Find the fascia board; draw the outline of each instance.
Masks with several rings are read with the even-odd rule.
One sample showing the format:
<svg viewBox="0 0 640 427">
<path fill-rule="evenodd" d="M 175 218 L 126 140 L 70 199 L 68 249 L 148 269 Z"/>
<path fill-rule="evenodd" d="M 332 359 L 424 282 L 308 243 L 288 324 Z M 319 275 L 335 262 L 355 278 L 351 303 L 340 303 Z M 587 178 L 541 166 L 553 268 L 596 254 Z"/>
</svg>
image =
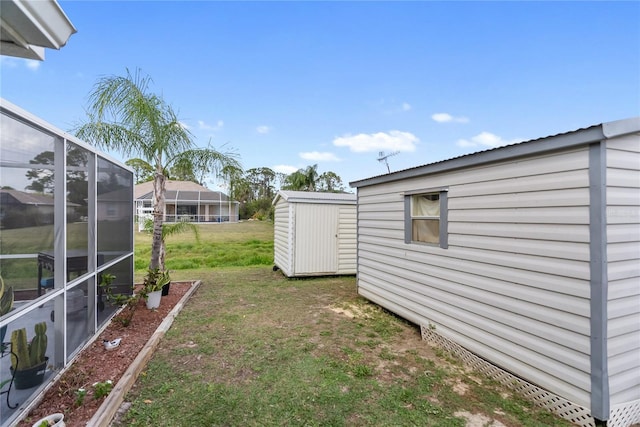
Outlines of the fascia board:
<svg viewBox="0 0 640 427">
<path fill-rule="evenodd" d="M 527 156 L 562 150 L 580 146 L 585 146 L 605 139 L 602 125 L 596 125 L 591 127 L 561 134 L 524 142 L 465 155 L 451 159 L 441 161 L 371 178 L 350 182 L 349 185 L 356 188 L 396 181 L 460 169 Z"/>
<path fill-rule="evenodd" d="M 635 117 L 627 119 L 621 120 L 606 123 L 602 124 L 605 137 L 610 138 L 623 135 L 640 132 L 640 117 Z"/>
</svg>

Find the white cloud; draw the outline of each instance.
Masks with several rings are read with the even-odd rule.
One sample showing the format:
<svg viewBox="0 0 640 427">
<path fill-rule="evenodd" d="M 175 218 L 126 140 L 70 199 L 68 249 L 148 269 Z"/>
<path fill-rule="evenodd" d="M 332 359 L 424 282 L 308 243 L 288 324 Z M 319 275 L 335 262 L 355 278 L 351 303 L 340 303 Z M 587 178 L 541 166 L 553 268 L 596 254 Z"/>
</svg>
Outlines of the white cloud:
<svg viewBox="0 0 640 427">
<path fill-rule="evenodd" d="M 27 59 L 18 58 L 5 56 L 0 56 L 0 65 L 4 67 L 12 68 L 16 68 L 23 65 L 29 69 L 34 71 L 38 70 L 43 61 Z"/>
<path fill-rule="evenodd" d="M 300 168 L 294 166 L 288 165 L 277 165 L 270 168 L 276 172 L 283 173 L 288 175 L 300 169 Z"/>
<path fill-rule="evenodd" d="M 414 151 L 419 140 L 416 136 L 409 132 L 404 132 L 396 130 L 386 132 L 381 132 L 369 134 L 346 135 L 334 139 L 333 144 L 339 147 L 349 147 L 352 152 L 374 152 L 384 150 L 412 152 Z"/>
<path fill-rule="evenodd" d="M 463 147 L 486 147 L 493 148 L 510 144 L 521 142 L 522 141 L 518 139 L 506 140 L 501 137 L 496 135 L 489 132 L 481 132 L 481 133 L 473 137 L 469 140 L 465 139 L 461 139 L 457 141 L 456 145 Z"/>
<path fill-rule="evenodd" d="M 436 113 L 431 116 L 432 119 L 437 122 L 442 123 L 456 122 L 457 123 L 465 123 L 469 122 L 469 119 L 465 117 L 459 116 L 461 117 L 455 117 L 447 113 Z"/>
<path fill-rule="evenodd" d="M 201 120 L 198 120 L 198 127 L 200 130 L 215 131 L 221 130 L 224 125 L 224 123 L 222 120 L 218 120 L 216 124 L 217 125 L 211 125 Z"/>
<path fill-rule="evenodd" d="M 4 56 L 0 56 L 0 65 L 4 67 L 14 68 L 18 66 L 18 64 L 17 60 L 13 57 Z"/>
<path fill-rule="evenodd" d="M 298 154 L 302 159 L 314 161 L 341 161 L 341 159 L 336 156 L 332 153 L 328 152 L 322 152 L 315 151 L 311 152 L 302 152 Z"/>
<path fill-rule="evenodd" d="M 403 102 L 399 103 L 395 100 L 390 100 L 380 99 L 369 104 L 376 109 L 381 113 L 387 115 L 391 115 L 400 114 L 406 112 L 411 111 L 413 107 L 409 102 Z"/>
<path fill-rule="evenodd" d="M 34 71 L 40 68 L 41 62 L 42 61 L 26 59 L 25 62 L 26 67 Z"/>
<path fill-rule="evenodd" d="M 191 127 L 184 122 L 180 121 L 178 122 L 182 128 L 189 130 Z"/>
<path fill-rule="evenodd" d="M 267 134 L 273 129 L 270 127 L 265 125 L 261 125 L 256 128 L 256 131 L 261 134 Z"/>
</svg>

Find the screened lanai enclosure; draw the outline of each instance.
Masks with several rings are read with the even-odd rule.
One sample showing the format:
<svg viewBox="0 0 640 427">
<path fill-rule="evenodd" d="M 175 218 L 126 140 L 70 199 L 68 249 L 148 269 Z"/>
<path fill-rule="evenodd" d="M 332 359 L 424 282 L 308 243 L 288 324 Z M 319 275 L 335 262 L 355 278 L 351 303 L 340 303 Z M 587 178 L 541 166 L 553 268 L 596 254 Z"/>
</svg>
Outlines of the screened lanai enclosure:
<svg viewBox="0 0 640 427">
<path fill-rule="evenodd" d="M 164 222 L 172 222 L 185 221 L 203 223 L 238 222 L 239 218 L 239 202 L 233 200 L 227 195 L 221 192 L 209 190 L 205 187 L 194 182 L 167 180 L 165 184 L 165 213 Z M 153 198 L 153 181 L 135 185 L 136 212 L 139 222 L 142 217 L 151 219 Z"/>
<path fill-rule="evenodd" d="M 117 310 L 106 301 L 99 283 L 103 273 L 115 275 L 113 286 L 116 293 L 131 293 L 133 280 L 133 171 L 77 139 L 61 131 L 3 99 L 0 104 L 0 272 L 3 280 L 0 325 L 0 426 L 13 425 L 26 411 L 30 403 L 91 339 Z M 35 363 L 28 370 L 22 362 L 27 361 L 19 341 L 25 336 L 31 347 L 29 359 Z M 44 357 L 44 363 L 33 358 L 35 346 Z M 12 362 L 18 362 L 17 369 L 12 369 Z"/>
</svg>

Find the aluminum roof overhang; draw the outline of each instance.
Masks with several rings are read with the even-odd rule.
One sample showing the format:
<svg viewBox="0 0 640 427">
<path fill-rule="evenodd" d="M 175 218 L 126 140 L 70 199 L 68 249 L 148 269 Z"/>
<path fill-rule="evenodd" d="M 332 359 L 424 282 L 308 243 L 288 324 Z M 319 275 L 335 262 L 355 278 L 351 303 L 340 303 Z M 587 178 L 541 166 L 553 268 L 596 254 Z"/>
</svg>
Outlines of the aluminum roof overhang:
<svg viewBox="0 0 640 427">
<path fill-rule="evenodd" d="M 0 0 L 0 54 L 30 59 L 44 60 L 45 48 L 59 49 L 65 45 L 71 35 L 78 32 L 63 11 L 56 0 Z"/>
</svg>

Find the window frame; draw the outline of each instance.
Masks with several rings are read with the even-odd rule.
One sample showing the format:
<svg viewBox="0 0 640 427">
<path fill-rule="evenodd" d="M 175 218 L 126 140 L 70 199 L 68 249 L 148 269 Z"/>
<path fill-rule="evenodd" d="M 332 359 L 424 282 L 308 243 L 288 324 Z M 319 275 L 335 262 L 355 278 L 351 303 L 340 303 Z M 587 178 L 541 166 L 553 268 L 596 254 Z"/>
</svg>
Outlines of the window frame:
<svg viewBox="0 0 640 427">
<path fill-rule="evenodd" d="M 439 247 L 444 249 L 448 249 L 448 188 L 439 187 L 435 188 L 424 189 L 406 192 L 404 193 L 405 231 L 405 243 Z M 439 205 L 440 209 L 439 224 L 439 243 L 430 243 L 412 240 L 413 232 L 413 222 L 414 218 L 412 212 L 412 197 L 422 195 L 433 195 L 436 194 L 439 196 Z"/>
</svg>

